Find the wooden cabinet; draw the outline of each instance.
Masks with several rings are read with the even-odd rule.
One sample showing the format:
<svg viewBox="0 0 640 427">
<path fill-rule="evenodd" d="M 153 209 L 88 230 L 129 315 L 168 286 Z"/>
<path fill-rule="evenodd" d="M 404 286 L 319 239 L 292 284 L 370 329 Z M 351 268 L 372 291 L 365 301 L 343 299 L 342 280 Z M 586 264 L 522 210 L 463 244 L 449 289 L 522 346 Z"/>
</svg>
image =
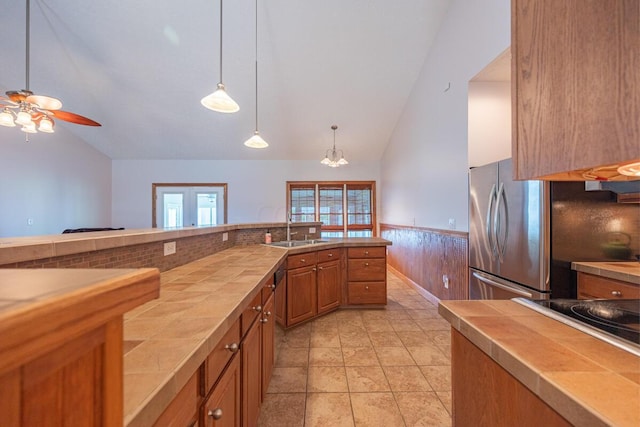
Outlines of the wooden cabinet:
<svg viewBox="0 0 640 427">
<path fill-rule="evenodd" d="M 242 387 L 241 391 L 242 397 L 242 424 L 244 427 L 255 426 L 257 423 L 262 397 L 261 382 L 262 372 L 262 359 L 261 342 L 262 334 L 261 321 L 255 321 L 249 329 L 242 341 L 241 350 L 241 357 Z M 262 297 L 259 293 L 257 297 Z"/>
<path fill-rule="evenodd" d="M 275 361 L 275 319 L 274 312 L 275 296 L 272 292 L 264 304 L 262 319 L 262 342 L 261 346 L 262 360 L 261 385 L 262 395 L 262 400 L 264 400 L 270 381 L 272 374 Z"/>
<path fill-rule="evenodd" d="M 348 304 L 386 304 L 387 300 L 386 281 L 386 247 L 358 247 L 347 249 L 347 274 L 348 278 L 347 291 Z"/>
<path fill-rule="evenodd" d="M 582 272 L 578 272 L 578 278 L 577 291 L 579 299 L 640 299 L 640 286 L 635 284 L 607 278 Z"/>
<path fill-rule="evenodd" d="M 506 426 L 533 427 L 543 426 L 550 427 L 567 427 L 572 425 L 470 341 L 457 331 L 452 328 L 452 380 L 453 426 Z"/>
<path fill-rule="evenodd" d="M 318 261 L 317 268 L 317 314 L 322 314 L 338 308 L 341 304 L 341 297 L 343 284 L 342 275 L 341 259 L 342 253 L 342 249 L 329 249 L 327 250 L 318 251 L 317 257 Z"/>
<path fill-rule="evenodd" d="M 287 326 L 289 327 L 314 317 L 317 313 L 316 300 L 317 284 L 316 265 L 304 267 L 287 271 L 287 290 L 286 294 L 287 310 Z"/>
<path fill-rule="evenodd" d="M 571 175 L 562 172 L 602 166 L 640 158 L 640 56 L 640 3 L 636 0 L 582 1 L 531 0 L 512 0 L 512 118 L 514 175 L 519 179 L 572 179 Z"/>
<path fill-rule="evenodd" d="M 237 319 L 208 356 L 204 364 L 204 389 L 207 391 L 211 389 L 220 376 L 223 370 L 233 355 L 239 351 L 241 335 L 240 330 L 240 319 Z"/>
<path fill-rule="evenodd" d="M 188 426 L 190 427 L 198 425 L 198 417 L 201 398 L 199 393 L 200 381 L 200 371 L 198 369 L 153 425 L 156 427 L 183 427 Z"/>
<path fill-rule="evenodd" d="M 202 425 L 206 427 L 235 427 L 240 426 L 241 416 L 241 381 L 240 360 L 239 356 L 236 352 L 232 357 L 228 365 L 214 388 L 211 390 L 202 406 Z"/>
</svg>

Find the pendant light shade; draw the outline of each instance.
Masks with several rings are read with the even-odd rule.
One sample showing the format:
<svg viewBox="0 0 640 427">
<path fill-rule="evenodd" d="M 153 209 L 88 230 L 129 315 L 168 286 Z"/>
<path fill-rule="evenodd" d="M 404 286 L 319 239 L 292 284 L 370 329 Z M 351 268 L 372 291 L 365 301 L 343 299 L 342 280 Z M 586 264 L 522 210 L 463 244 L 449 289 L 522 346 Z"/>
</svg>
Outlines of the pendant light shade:
<svg viewBox="0 0 640 427">
<path fill-rule="evenodd" d="M 216 91 L 206 97 L 202 98 L 201 103 L 205 107 L 214 111 L 225 113 L 233 113 L 239 111 L 239 105 L 226 93 L 225 87 L 223 83 L 218 83 Z"/>
<path fill-rule="evenodd" d="M 222 46 L 223 48 L 222 37 L 223 33 L 222 28 L 223 6 L 222 4 L 223 0 L 220 0 L 220 28 L 219 65 L 220 71 L 219 69 L 220 80 L 215 91 L 201 99 L 201 104 L 205 107 L 211 110 L 224 113 L 233 113 L 239 111 L 240 107 L 226 92 L 222 77 Z"/>
<path fill-rule="evenodd" d="M 259 149 L 266 148 L 270 145 L 260 136 L 258 129 L 258 15 L 257 0 L 255 2 L 255 80 L 255 128 L 254 135 L 244 142 L 244 145 L 250 148 L 255 148 Z"/>
</svg>

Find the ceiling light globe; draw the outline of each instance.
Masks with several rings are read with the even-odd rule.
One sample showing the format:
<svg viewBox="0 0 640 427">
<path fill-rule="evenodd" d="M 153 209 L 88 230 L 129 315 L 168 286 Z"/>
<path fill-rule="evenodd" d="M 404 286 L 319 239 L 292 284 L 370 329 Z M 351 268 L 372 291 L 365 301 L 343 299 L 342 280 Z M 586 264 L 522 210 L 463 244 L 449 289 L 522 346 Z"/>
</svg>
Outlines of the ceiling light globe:
<svg viewBox="0 0 640 427">
<path fill-rule="evenodd" d="M 0 125 L 8 127 L 14 127 L 16 126 L 12 115 L 8 108 L 5 108 L 1 114 L 0 112 Z"/>
<path fill-rule="evenodd" d="M 250 148 L 254 148 L 259 149 L 265 148 L 269 146 L 269 144 L 260 136 L 258 131 L 256 129 L 253 136 L 244 142 L 244 145 Z"/>
<path fill-rule="evenodd" d="M 224 113 L 233 113 L 239 111 L 239 106 L 226 92 L 225 87 L 222 83 L 218 83 L 216 91 L 209 95 L 201 99 L 201 104 L 205 107 L 211 110 Z"/>
<path fill-rule="evenodd" d="M 31 114 L 24 110 L 19 112 L 15 121 L 16 123 L 21 125 L 26 126 L 32 123 L 32 119 Z"/>
<path fill-rule="evenodd" d="M 32 122 L 24 126 L 20 129 L 24 132 L 27 133 L 37 133 L 37 131 L 36 126 L 34 122 Z"/>
<path fill-rule="evenodd" d="M 40 121 L 38 128 L 39 131 L 47 133 L 54 133 L 53 123 L 49 118 L 45 117 L 43 117 Z"/>
<path fill-rule="evenodd" d="M 325 156 L 325 157 L 320 163 L 324 165 L 328 165 L 332 162 L 331 161 L 328 157 L 329 156 Z"/>
</svg>

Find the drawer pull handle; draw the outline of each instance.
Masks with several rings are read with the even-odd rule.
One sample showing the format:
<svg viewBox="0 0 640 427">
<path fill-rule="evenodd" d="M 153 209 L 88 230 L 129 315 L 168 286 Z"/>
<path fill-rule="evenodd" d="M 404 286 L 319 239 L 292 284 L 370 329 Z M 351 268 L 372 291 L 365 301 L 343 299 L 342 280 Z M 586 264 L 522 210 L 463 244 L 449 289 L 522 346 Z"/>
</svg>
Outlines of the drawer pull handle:
<svg viewBox="0 0 640 427">
<path fill-rule="evenodd" d="M 263 306 L 260 305 L 252 307 L 252 310 L 254 310 L 258 312 L 262 311 L 262 307 Z"/>
<path fill-rule="evenodd" d="M 621 291 L 613 290 L 615 291 L 611 291 L 611 295 L 616 297 L 620 297 L 622 296 L 622 292 Z"/>
<path fill-rule="evenodd" d="M 268 319 L 267 318 L 263 318 L 259 320 L 261 321 L 259 322 L 264 323 L 268 323 Z"/>
<path fill-rule="evenodd" d="M 367 286 L 365 286 L 365 289 L 367 290 L 370 288 Z"/>
<path fill-rule="evenodd" d="M 219 420 L 222 418 L 223 412 L 221 408 L 217 408 L 217 409 L 208 411 L 208 416 L 211 417 L 215 420 Z"/>
<path fill-rule="evenodd" d="M 328 256 L 329 257 L 333 257 L 333 253 L 329 253 Z"/>
<path fill-rule="evenodd" d="M 364 252 L 365 255 L 369 255 L 369 252 L 367 251 Z"/>
<path fill-rule="evenodd" d="M 237 352 L 239 349 L 239 347 L 237 343 L 233 343 L 229 345 L 228 343 L 225 347 L 225 349 L 226 349 L 233 353 Z"/>
<path fill-rule="evenodd" d="M 364 264 L 366 268 L 367 267 L 369 266 L 369 263 L 366 263 Z"/>
<path fill-rule="evenodd" d="M 271 315 L 272 313 L 270 311 L 266 311 L 264 314 L 266 315 L 264 316 L 268 316 L 267 317 Z"/>
<path fill-rule="evenodd" d="M 323 267 L 318 267 L 318 270 L 323 270 Z"/>
<path fill-rule="evenodd" d="M 273 289 L 275 289 L 276 285 L 274 284 L 270 284 L 272 285 L 268 285 L 267 287 Z"/>
<path fill-rule="evenodd" d="M 305 259 L 301 259 L 300 261 L 301 263 L 305 263 L 307 261 Z"/>
</svg>

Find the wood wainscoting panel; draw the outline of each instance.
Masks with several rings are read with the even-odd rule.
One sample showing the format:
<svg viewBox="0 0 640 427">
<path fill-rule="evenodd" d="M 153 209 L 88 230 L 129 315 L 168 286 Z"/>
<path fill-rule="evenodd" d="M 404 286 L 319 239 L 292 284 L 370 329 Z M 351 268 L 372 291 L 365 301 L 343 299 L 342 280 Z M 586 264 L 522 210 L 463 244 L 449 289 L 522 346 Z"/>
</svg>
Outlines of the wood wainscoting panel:
<svg viewBox="0 0 640 427">
<path fill-rule="evenodd" d="M 381 237 L 392 242 L 388 249 L 387 263 L 396 271 L 438 299 L 468 299 L 468 233 L 426 228 L 380 224 Z M 448 290 L 444 284 L 443 275 L 448 277 Z"/>
</svg>

